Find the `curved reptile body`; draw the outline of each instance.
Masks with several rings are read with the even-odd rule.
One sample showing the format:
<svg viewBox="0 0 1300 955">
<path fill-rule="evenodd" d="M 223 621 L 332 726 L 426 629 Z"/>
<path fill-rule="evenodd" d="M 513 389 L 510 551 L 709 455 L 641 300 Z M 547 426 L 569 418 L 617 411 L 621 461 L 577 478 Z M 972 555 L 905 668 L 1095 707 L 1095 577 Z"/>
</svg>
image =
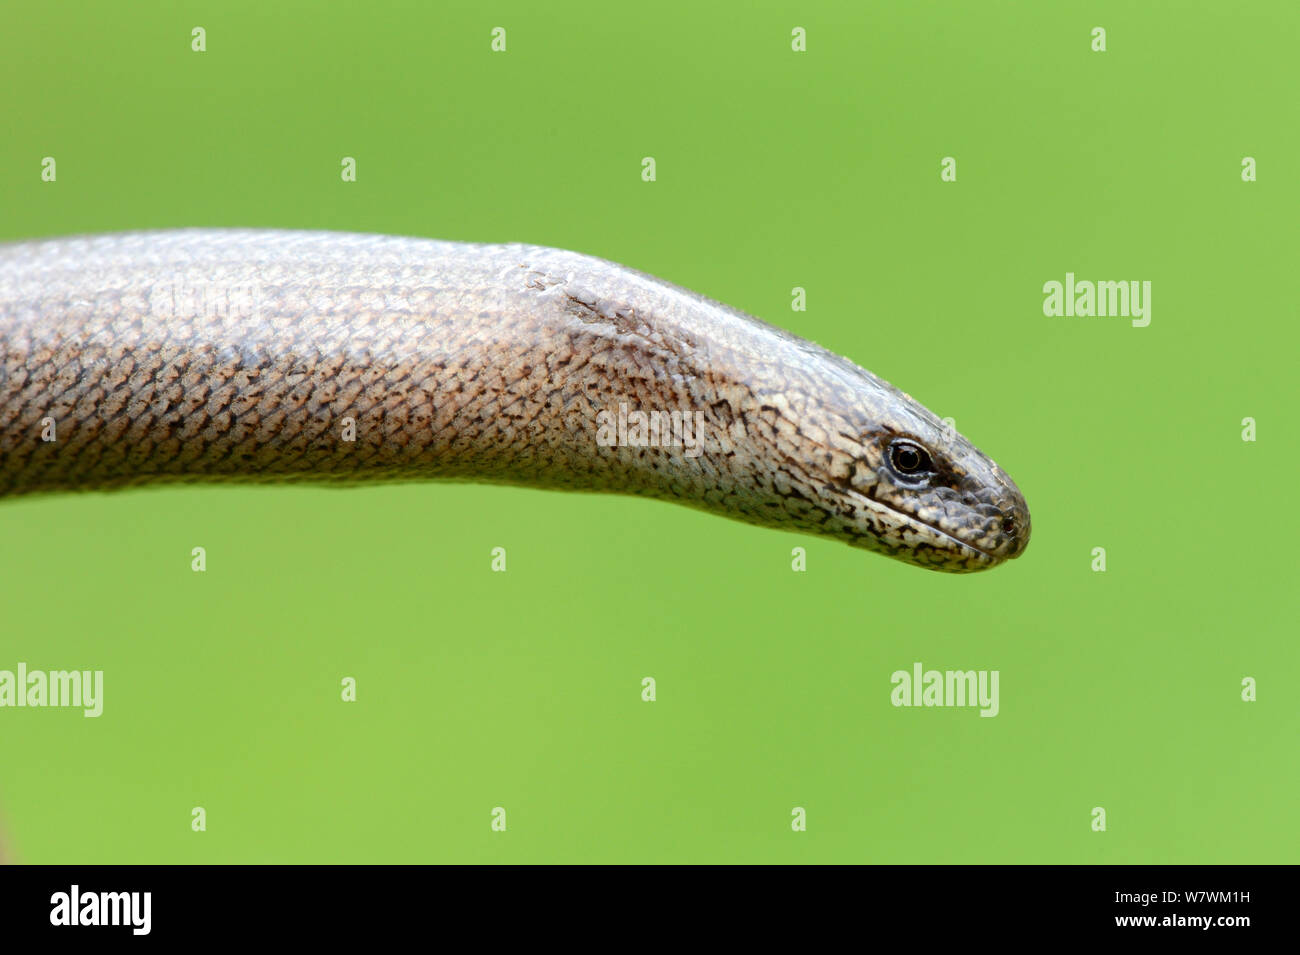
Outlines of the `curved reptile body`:
<svg viewBox="0 0 1300 955">
<path fill-rule="evenodd" d="M 1021 554 L 1030 536 L 1029 513 L 1015 484 L 986 456 L 903 393 L 842 357 L 728 307 L 643 273 L 582 254 L 524 245 L 482 245 L 340 233 L 195 229 L 33 241 L 0 246 L 0 496 L 202 480 L 364 482 L 442 479 L 650 495 L 761 525 L 828 536 L 928 568 L 958 572 L 984 569 Z"/>
</svg>

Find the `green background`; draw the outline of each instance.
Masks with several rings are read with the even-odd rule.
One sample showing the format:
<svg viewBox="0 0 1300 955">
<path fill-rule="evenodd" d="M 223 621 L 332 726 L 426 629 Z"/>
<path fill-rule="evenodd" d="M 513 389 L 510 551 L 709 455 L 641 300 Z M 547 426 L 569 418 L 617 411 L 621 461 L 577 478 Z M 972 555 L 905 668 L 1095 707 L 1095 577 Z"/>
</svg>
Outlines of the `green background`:
<svg viewBox="0 0 1300 955">
<path fill-rule="evenodd" d="M 103 668 L 106 711 L 0 709 L 0 807 L 14 858 L 29 862 L 1300 862 L 1295 559 L 1297 135 L 1294 3 L 464 3 L 168 2 L 11 6 L 0 34 L 2 238 L 200 225 L 332 229 L 555 245 L 618 260 L 735 305 L 854 358 L 947 417 L 1017 479 L 1033 511 L 1034 540 L 1022 559 L 983 575 L 935 575 L 835 543 L 750 527 L 659 502 L 491 487 L 427 485 L 351 490 L 199 487 L 0 502 L 0 668 Z M 1001 714 L 890 706 L 890 674 L 918 660 L 928 668 L 1000 670 Z M 1044 317 L 1042 284 L 1078 278 L 1152 281 L 1152 321 Z M 342 677 L 358 679 L 358 702 L 339 701 Z M 943 156 L 958 159 L 958 182 L 939 181 Z M 808 29 L 808 52 L 791 52 L 791 27 Z M 340 181 L 341 157 L 357 158 L 358 182 Z M 508 52 L 490 52 L 492 27 L 507 28 Z M 39 181 L 43 156 L 57 158 L 57 183 Z M 207 548 L 207 573 L 190 572 L 192 547 Z M 1108 52 L 1091 52 L 1092 27 L 1107 28 Z M 189 49 L 194 25 L 207 28 L 207 53 Z M 1258 159 L 1258 182 L 1241 181 L 1242 157 Z M 190 831 L 191 807 L 207 809 L 207 832 Z M 658 181 L 641 181 L 641 157 L 656 157 Z M 495 546 L 508 549 L 508 572 L 490 572 Z M 807 288 L 808 311 L 791 311 L 792 287 Z M 1257 418 L 1259 441 L 1241 441 L 1243 417 Z M 1242 678 L 1258 680 L 1258 702 L 1240 700 Z M 791 831 L 792 807 L 807 808 L 808 831 Z M 1092 807 L 1107 809 L 1108 832 L 1091 831 Z M 794 546 L 807 547 L 808 571 L 791 572 Z M 1092 572 L 1092 547 L 1107 548 L 1108 571 Z M 644 676 L 658 680 L 658 701 L 641 702 Z M 507 808 L 508 831 L 490 830 L 494 806 Z"/>
</svg>

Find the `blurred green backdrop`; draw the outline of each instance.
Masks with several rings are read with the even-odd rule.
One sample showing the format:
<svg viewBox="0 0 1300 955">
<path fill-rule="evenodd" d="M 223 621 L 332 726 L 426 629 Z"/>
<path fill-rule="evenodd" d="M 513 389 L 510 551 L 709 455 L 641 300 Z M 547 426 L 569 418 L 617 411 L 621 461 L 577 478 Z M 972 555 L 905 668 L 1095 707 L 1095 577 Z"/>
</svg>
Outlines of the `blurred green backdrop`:
<svg viewBox="0 0 1300 955">
<path fill-rule="evenodd" d="M 1017 479 L 1033 510 L 1035 539 L 1019 562 L 969 578 L 931 574 L 833 543 L 748 527 L 663 503 L 496 488 L 428 485 L 373 489 L 178 489 L 0 502 L 0 668 L 103 668 L 106 700 L 99 720 L 72 710 L 0 709 L 0 810 L 14 857 L 25 862 L 455 861 L 460 862 L 1300 862 L 1294 511 L 1278 483 L 1300 465 L 1295 433 L 1297 136 L 1294 3 L 605 3 L 175 2 L 28 4 L 10 9 L 0 39 L 2 238 L 198 225 L 336 229 L 561 246 L 625 262 L 750 311 L 858 360 L 955 422 Z M 1001 671 L 1001 714 L 891 706 L 891 672 L 924 667 Z M 1152 322 L 1044 317 L 1042 284 L 1078 278 L 1152 281 Z M 340 679 L 358 680 L 358 702 L 340 702 Z M 207 573 L 190 572 L 192 547 L 207 548 Z M 357 158 L 358 182 L 341 182 L 343 156 Z M 57 183 L 40 181 L 44 156 L 57 158 Z M 792 287 L 807 288 L 808 311 L 791 311 Z M 794 546 L 807 547 L 808 571 L 791 572 Z M 190 831 L 193 806 L 207 809 L 207 832 Z M 507 573 L 489 570 L 496 546 L 508 549 Z M 1258 160 L 1258 182 L 1241 181 L 1244 156 Z M 658 701 L 641 702 L 644 676 L 658 680 Z M 1258 702 L 1240 700 L 1244 677 L 1258 680 Z M 1092 572 L 1092 548 L 1107 548 L 1108 571 Z M 791 831 L 792 808 L 807 809 L 808 831 Z M 792 28 L 807 29 L 807 52 L 791 51 Z M 207 52 L 191 51 L 192 27 L 205 27 Z M 940 181 L 945 156 L 957 159 L 957 182 Z M 657 159 L 657 182 L 641 180 L 644 156 Z M 1258 420 L 1258 442 L 1240 438 L 1246 416 Z M 1107 29 L 1107 52 L 1091 50 L 1095 26 Z M 1095 806 L 1107 810 L 1107 832 L 1091 831 Z M 496 26 L 507 29 L 507 51 L 490 51 Z M 489 826 L 496 806 L 507 809 L 507 832 Z"/>
</svg>

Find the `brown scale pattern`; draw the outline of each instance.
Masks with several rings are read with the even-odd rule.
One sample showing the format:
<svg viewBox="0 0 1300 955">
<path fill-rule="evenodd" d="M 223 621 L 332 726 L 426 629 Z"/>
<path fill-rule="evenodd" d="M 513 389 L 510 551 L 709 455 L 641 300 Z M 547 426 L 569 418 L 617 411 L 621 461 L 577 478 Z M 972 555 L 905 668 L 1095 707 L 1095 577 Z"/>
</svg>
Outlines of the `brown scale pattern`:
<svg viewBox="0 0 1300 955">
<path fill-rule="evenodd" d="M 841 357 L 728 307 L 645 274 L 573 252 L 520 245 L 475 245 L 383 236 L 270 231 L 186 230 L 36 241 L 0 246 L 0 496 L 198 480 L 362 482 L 448 479 L 647 495 L 672 500 L 756 524 L 830 536 L 932 569 L 960 572 L 986 568 L 1021 553 L 1029 537 L 1029 514 L 1015 484 L 991 461 L 897 389 Z M 598 413 L 629 410 L 702 413 L 701 454 L 692 458 L 681 446 L 603 447 L 597 441 Z M 901 434 L 929 448 L 937 474 L 929 486 L 911 489 L 893 478 L 883 448 Z M 58 440 L 42 441 L 43 420 L 54 419 Z M 355 421 L 355 441 L 344 441 L 345 420 Z"/>
</svg>

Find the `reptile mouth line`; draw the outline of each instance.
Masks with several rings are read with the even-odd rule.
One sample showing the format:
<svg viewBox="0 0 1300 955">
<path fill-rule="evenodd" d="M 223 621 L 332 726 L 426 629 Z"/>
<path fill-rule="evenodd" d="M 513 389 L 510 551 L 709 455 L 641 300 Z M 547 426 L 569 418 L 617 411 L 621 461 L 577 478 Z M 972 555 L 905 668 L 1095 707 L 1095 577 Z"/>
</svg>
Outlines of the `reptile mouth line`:
<svg viewBox="0 0 1300 955">
<path fill-rule="evenodd" d="M 976 545 L 963 541 L 944 530 L 911 514 L 895 508 L 855 491 L 848 491 L 851 495 L 867 506 L 871 510 L 893 514 L 914 525 L 925 528 L 944 540 L 956 546 L 960 555 L 965 556 L 972 555 L 980 560 L 986 567 L 991 568 L 1005 562 L 1008 558 L 996 555 Z"/>
<path fill-rule="evenodd" d="M 920 526 L 925 527 L 941 537 L 955 544 L 965 551 L 972 552 L 986 562 L 988 567 L 993 567 L 1005 562 L 1007 558 L 996 555 L 978 546 L 962 540 L 932 524 L 901 511 L 890 509 Z"/>
<path fill-rule="evenodd" d="M 894 512 L 915 523 L 928 528 L 948 540 L 986 559 L 988 567 L 994 567 L 1019 557 L 1026 549 L 1028 542 L 1028 533 L 1021 537 L 1022 529 L 1027 532 L 1031 526 L 1027 510 L 1023 524 L 1015 518 L 1011 518 L 1013 552 L 1007 555 L 997 555 L 979 546 L 962 540 L 934 525 L 915 516 L 890 507 Z M 1003 516 L 1005 522 L 1006 516 L 1005 510 Z"/>
</svg>

